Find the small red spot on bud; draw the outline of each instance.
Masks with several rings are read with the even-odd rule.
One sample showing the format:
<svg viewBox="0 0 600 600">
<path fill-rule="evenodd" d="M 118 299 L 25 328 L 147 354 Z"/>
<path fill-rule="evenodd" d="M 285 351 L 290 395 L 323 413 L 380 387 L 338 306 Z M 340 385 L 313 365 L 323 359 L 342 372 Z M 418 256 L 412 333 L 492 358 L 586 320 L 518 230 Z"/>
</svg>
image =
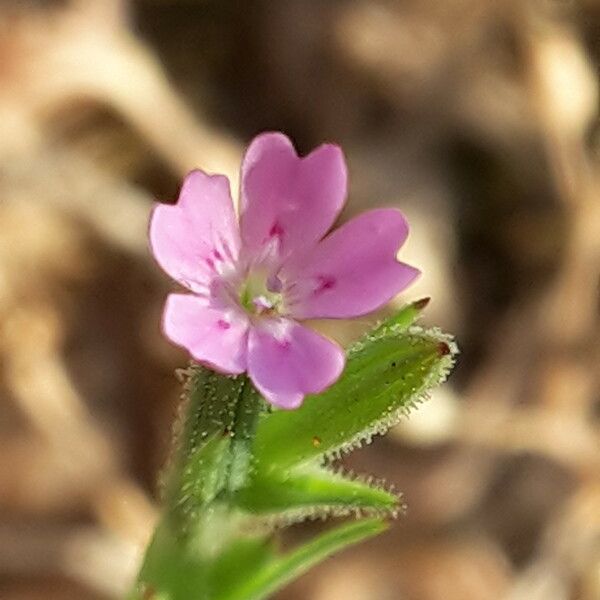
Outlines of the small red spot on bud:
<svg viewBox="0 0 600 600">
<path fill-rule="evenodd" d="M 222 330 L 228 330 L 231 326 L 232 325 L 228 322 L 222 319 L 219 319 L 217 322 L 218 327 Z"/>
<path fill-rule="evenodd" d="M 445 356 L 450 354 L 451 352 L 450 346 L 445 342 L 439 342 L 437 346 L 437 350 L 440 356 Z"/>
</svg>

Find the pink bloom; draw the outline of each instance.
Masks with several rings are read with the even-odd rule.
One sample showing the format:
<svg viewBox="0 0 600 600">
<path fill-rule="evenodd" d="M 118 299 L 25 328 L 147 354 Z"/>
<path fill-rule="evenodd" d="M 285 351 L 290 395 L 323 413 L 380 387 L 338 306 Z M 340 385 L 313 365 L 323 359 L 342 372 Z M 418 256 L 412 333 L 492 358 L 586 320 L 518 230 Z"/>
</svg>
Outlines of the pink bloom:
<svg viewBox="0 0 600 600">
<path fill-rule="evenodd" d="M 227 177 L 207 174 L 197 170 L 186 176 L 177 205 L 156 205 L 151 218 L 150 239 L 153 255 L 164 270 L 192 293 L 168 295 L 162 325 L 167 338 L 186 348 L 195 359 L 225 374 L 247 373 L 257 388 L 271 404 L 288 409 L 298 407 L 306 394 L 320 393 L 339 378 L 346 358 L 341 347 L 297 321 L 315 318 L 345 318 L 363 315 L 382 306 L 413 281 L 420 271 L 397 260 L 396 253 L 407 237 L 409 227 L 400 211 L 391 208 L 367 211 L 326 236 L 346 200 L 347 172 L 341 148 L 326 143 L 301 159 L 288 138 L 281 133 L 265 133 L 255 138 L 247 150 L 241 170 L 240 226 L 236 220 Z"/>
</svg>

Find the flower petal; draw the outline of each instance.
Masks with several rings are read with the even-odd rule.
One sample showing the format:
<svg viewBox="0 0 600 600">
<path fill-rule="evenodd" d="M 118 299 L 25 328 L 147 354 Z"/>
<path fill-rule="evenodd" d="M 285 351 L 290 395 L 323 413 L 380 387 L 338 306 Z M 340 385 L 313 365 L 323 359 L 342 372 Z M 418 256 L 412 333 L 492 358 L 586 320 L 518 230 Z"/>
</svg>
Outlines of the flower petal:
<svg viewBox="0 0 600 600">
<path fill-rule="evenodd" d="M 154 209 L 151 217 L 149 234 L 152 251 L 155 258 L 164 271 L 184 286 L 199 293 L 206 293 L 206 287 L 214 275 L 226 265 L 232 265 L 238 258 L 240 243 L 238 229 L 232 203 L 228 179 L 220 175 L 208 175 L 198 169 L 188 175 L 184 182 L 176 205 L 157 205 Z"/>
<path fill-rule="evenodd" d="M 242 165 L 241 182 L 241 211 L 240 223 L 242 239 L 245 250 L 256 260 L 280 259 L 311 246 L 324 236 L 335 220 L 345 201 L 347 185 L 347 171 L 342 151 L 337 145 L 323 144 L 304 158 L 298 156 L 291 141 L 281 133 L 266 133 L 256 137 L 249 146 Z M 274 253 L 275 257 L 264 255 Z"/>
<path fill-rule="evenodd" d="M 397 260 L 396 253 L 408 236 L 408 225 L 402 213 L 395 209 L 378 209 L 361 214 L 336 230 L 321 242 L 307 255 L 291 261 L 283 267 L 280 276 L 284 283 L 284 297 L 288 313 L 297 319 L 322 318 L 348 318 L 368 313 L 384 305 L 414 280 L 420 272 L 416 269 Z"/>
<path fill-rule="evenodd" d="M 221 372 L 229 374 L 239 374 L 246 370 L 247 364 L 246 358 L 248 323 L 246 316 L 242 312 L 216 310 L 207 306 L 203 299 L 190 294 L 170 294 L 167 299 L 163 316 L 163 330 L 166 336 L 176 344 L 187 349 L 195 359 Z"/>
<path fill-rule="evenodd" d="M 305 394 L 319 393 L 336 381 L 342 373 L 345 362 L 345 354 L 338 345 L 313 331 L 287 319 L 280 319 L 261 323 L 250 330 L 248 346 L 248 373 L 255 386 L 268 401 L 277 406 L 288 409 L 296 408 L 301 404 Z"/>
</svg>

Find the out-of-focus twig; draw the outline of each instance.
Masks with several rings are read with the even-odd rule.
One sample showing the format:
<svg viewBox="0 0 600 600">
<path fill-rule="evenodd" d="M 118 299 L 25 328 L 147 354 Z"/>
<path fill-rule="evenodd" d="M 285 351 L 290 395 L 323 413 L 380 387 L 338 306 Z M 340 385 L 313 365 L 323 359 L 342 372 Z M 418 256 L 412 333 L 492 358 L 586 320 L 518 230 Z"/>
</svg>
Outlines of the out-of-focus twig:
<svg viewBox="0 0 600 600">
<path fill-rule="evenodd" d="M 174 90 L 156 59 L 141 41 L 131 33 L 127 26 L 122 2 L 99 3 L 79 1 L 68 3 L 65 7 L 44 11 L 4 8 L 0 14 L 0 49 L 3 53 L 4 70 L 1 74 L 0 114 L 8 113 L 12 124 L 27 122 L 32 118 L 40 124 L 56 110 L 71 102 L 88 98 L 109 106 L 119 113 L 148 140 L 151 147 L 180 175 L 199 165 L 208 170 L 235 174 L 239 163 L 240 147 L 231 137 L 204 122 L 199 114 L 193 114 Z"/>
</svg>

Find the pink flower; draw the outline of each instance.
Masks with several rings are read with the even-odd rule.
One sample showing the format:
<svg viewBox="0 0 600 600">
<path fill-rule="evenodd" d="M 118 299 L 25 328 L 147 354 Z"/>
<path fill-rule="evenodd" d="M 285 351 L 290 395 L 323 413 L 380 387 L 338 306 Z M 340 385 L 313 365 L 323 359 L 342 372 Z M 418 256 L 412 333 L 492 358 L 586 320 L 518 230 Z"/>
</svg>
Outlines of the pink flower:
<svg viewBox="0 0 600 600">
<path fill-rule="evenodd" d="M 171 341 L 186 348 L 196 360 L 228 375 L 245 372 L 269 403 L 288 409 L 299 407 L 305 395 L 321 392 L 337 380 L 344 368 L 345 354 L 339 346 L 298 322 L 305 319 L 357 317 L 381 307 L 413 281 L 420 271 L 397 260 L 396 253 L 408 235 L 407 221 L 397 209 L 378 209 L 363 213 L 326 236 L 346 200 L 347 172 L 341 148 L 326 143 L 301 159 L 288 138 L 281 133 L 265 133 L 255 138 L 247 150 L 241 169 L 241 190 L 239 227 L 233 210 L 228 178 L 220 175 L 208 175 L 198 169 L 186 176 L 177 205 L 156 205 L 150 221 L 150 242 L 155 258 L 165 272 L 189 290 L 189 294 L 170 293 L 164 310 L 163 331 Z"/>
</svg>

